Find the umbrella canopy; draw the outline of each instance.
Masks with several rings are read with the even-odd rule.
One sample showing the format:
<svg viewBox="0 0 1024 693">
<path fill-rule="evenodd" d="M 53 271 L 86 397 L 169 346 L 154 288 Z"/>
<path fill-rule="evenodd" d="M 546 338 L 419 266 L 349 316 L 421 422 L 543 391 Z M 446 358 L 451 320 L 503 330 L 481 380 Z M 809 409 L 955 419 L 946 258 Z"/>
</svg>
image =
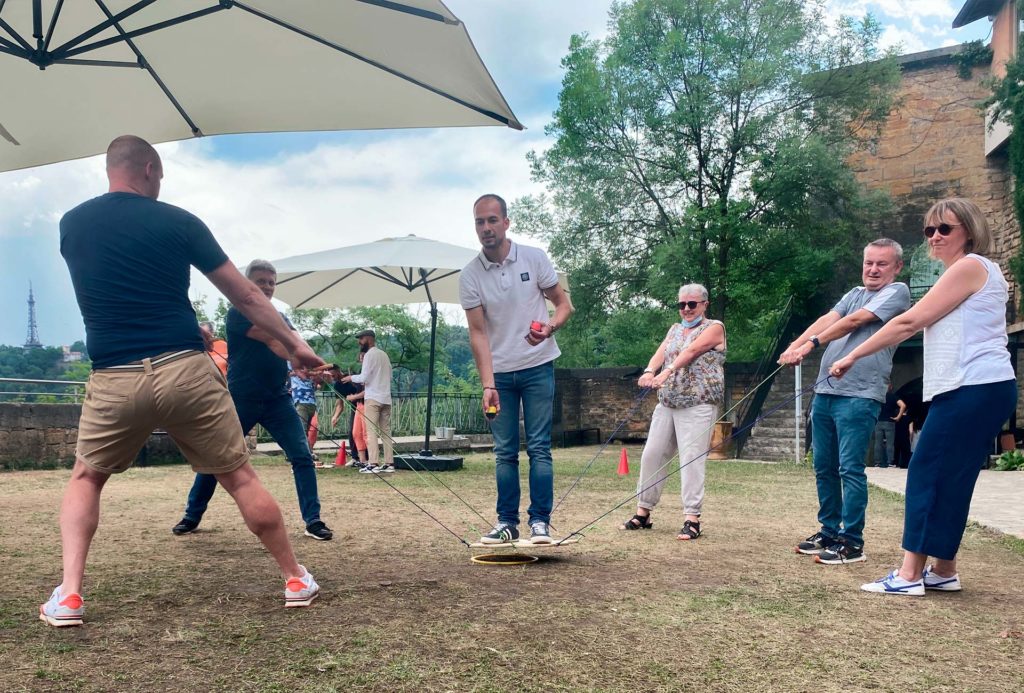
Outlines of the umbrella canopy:
<svg viewBox="0 0 1024 693">
<path fill-rule="evenodd" d="M 498 125 L 522 129 L 478 55 L 463 24 L 438 0 L 94 0 L 89 2 L 56 0 L 0 0 L 0 172 L 102 153 L 113 137 L 130 132 L 154 143 L 224 133 Z"/>
<path fill-rule="evenodd" d="M 458 274 L 480 251 L 411 235 L 403 237 L 382 239 L 374 242 L 292 257 L 273 262 L 279 274 L 275 297 L 296 308 L 336 308 L 369 305 L 417 303 L 459 303 Z"/>
<path fill-rule="evenodd" d="M 278 272 L 275 297 L 296 308 L 333 308 L 388 304 L 431 303 L 431 339 L 428 381 L 427 408 L 423 455 L 430 455 L 429 445 L 435 350 L 437 303 L 459 303 L 458 274 L 480 251 L 411 235 L 403 237 L 383 239 L 373 242 L 287 258 L 273 262 Z M 568 291 L 565 274 L 559 273 L 559 284 Z"/>
</svg>

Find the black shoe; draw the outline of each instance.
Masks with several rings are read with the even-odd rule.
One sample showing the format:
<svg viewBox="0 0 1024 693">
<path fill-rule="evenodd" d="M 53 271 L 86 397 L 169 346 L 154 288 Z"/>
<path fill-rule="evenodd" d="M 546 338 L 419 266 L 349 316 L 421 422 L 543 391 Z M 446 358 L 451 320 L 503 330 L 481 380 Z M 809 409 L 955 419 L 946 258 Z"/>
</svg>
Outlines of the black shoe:
<svg viewBox="0 0 1024 693">
<path fill-rule="evenodd" d="M 197 529 L 199 522 L 191 520 L 187 518 L 183 518 L 179 523 L 172 528 L 172 533 L 179 536 L 191 533 Z"/>
<path fill-rule="evenodd" d="M 797 545 L 794 552 L 807 555 L 818 555 L 838 542 L 834 539 L 820 532 L 818 532 Z"/>
<path fill-rule="evenodd" d="M 504 522 L 499 522 L 492 530 L 480 539 L 480 543 L 487 544 L 503 544 L 515 542 L 519 539 L 519 533 L 518 529 L 515 525 Z"/>
<path fill-rule="evenodd" d="M 828 565 L 834 565 L 866 561 L 866 557 L 863 551 L 863 545 L 858 545 L 850 543 L 844 540 L 840 540 L 827 549 L 823 551 L 815 557 L 815 562 Z"/>
<path fill-rule="evenodd" d="M 333 537 L 333 531 L 328 528 L 324 522 L 320 520 L 317 520 L 306 527 L 304 534 L 317 540 L 322 541 L 330 541 Z"/>
</svg>

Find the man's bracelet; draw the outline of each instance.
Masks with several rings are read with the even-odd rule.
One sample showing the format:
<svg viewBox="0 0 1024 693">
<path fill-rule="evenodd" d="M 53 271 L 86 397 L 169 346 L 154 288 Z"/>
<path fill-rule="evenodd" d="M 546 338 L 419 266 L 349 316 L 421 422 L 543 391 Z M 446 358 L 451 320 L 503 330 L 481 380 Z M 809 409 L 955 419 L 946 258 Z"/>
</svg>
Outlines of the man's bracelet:
<svg viewBox="0 0 1024 693">
<path fill-rule="evenodd" d="M 812 336 L 807 339 L 813 344 L 814 348 L 819 348 L 820 346 L 820 342 L 819 338 L 815 335 Z"/>
<path fill-rule="evenodd" d="M 497 391 L 499 390 L 495 387 L 491 387 L 485 386 L 481 389 L 486 390 L 492 390 Z"/>
</svg>

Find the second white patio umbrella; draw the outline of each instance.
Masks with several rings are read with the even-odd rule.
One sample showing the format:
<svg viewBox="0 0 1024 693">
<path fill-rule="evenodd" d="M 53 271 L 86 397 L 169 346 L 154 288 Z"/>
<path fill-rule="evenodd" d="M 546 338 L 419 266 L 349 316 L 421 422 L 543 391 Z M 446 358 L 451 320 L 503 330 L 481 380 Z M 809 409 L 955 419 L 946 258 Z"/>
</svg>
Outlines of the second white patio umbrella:
<svg viewBox="0 0 1024 693">
<path fill-rule="evenodd" d="M 374 242 L 286 258 L 273 263 L 279 273 L 275 297 L 295 308 L 336 308 L 372 305 L 420 303 L 430 303 L 431 331 L 425 436 L 423 454 L 429 456 L 429 449 L 435 354 L 437 303 L 459 303 L 458 274 L 480 251 L 411 235 L 403 237 L 382 239 Z M 559 284 L 568 289 L 565 275 L 559 272 Z"/>
</svg>

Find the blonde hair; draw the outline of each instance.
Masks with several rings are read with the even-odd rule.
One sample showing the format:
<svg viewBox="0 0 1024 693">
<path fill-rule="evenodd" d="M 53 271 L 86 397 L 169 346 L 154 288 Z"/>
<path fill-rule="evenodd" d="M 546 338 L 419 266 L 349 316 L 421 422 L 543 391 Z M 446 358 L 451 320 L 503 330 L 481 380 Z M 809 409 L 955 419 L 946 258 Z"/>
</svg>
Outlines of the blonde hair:
<svg viewBox="0 0 1024 693">
<path fill-rule="evenodd" d="M 926 226 L 931 222 L 943 223 L 943 217 L 947 211 L 952 213 L 963 226 L 967 239 L 964 249 L 965 253 L 974 253 L 986 256 L 993 250 L 993 239 L 983 212 L 975 203 L 968 199 L 955 197 L 941 200 L 933 205 L 924 216 Z"/>
</svg>

